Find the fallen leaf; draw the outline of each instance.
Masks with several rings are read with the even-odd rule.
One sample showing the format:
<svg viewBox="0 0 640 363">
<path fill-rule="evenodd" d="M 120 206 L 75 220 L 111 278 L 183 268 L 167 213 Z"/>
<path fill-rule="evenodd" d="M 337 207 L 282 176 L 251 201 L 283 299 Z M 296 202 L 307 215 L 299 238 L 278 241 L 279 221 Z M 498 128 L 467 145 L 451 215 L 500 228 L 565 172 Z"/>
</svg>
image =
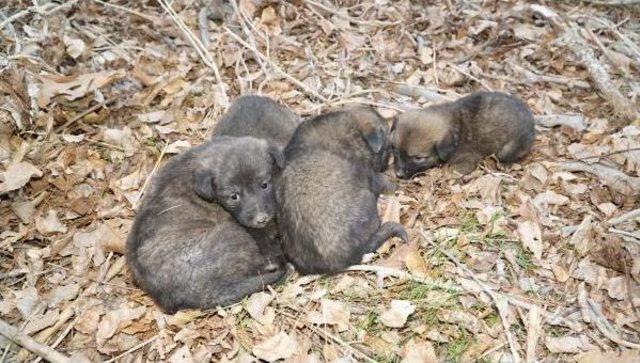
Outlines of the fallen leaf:
<svg viewBox="0 0 640 363">
<path fill-rule="evenodd" d="M 275 313 L 273 309 L 266 310 L 269 304 L 273 300 L 274 296 L 265 292 L 258 292 L 251 295 L 248 300 L 245 306 L 245 310 L 248 312 L 251 317 L 263 325 L 268 325 L 272 323 L 275 317 Z"/>
<path fill-rule="evenodd" d="M 49 307 L 54 307 L 65 301 L 69 301 L 75 299 L 78 295 L 80 288 L 79 284 L 75 283 L 70 284 L 58 286 L 52 289 L 49 294 L 48 303 Z"/>
<path fill-rule="evenodd" d="M 524 246 L 532 252 L 537 259 L 541 259 L 543 247 L 542 242 L 542 233 L 540 227 L 535 223 L 530 221 L 518 222 L 517 231 Z"/>
<path fill-rule="evenodd" d="M 385 326 L 393 328 L 402 328 L 405 324 L 409 315 L 411 315 L 415 310 L 415 306 L 412 305 L 410 301 L 402 300 L 392 300 L 391 303 L 390 309 L 383 312 L 380 316 L 380 320 Z"/>
<path fill-rule="evenodd" d="M 39 297 L 38 292 L 35 287 L 29 287 L 23 290 L 14 292 L 16 300 L 16 306 L 21 314 L 25 319 L 30 316 L 34 308 L 39 301 Z"/>
<path fill-rule="evenodd" d="M 166 153 L 169 154 L 178 154 L 182 152 L 191 147 L 191 145 L 188 141 L 184 140 L 178 140 L 168 145 L 166 149 Z"/>
<path fill-rule="evenodd" d="M 96 334 L 96 340 L 99 345 L 103 345 L 107 340 L 126 327 L 131 324 L 133 320 L 140 318 L 145 313 L 146 309 L 143 305 L 135 308 L 126 307 L 111 311 L 105 314 L 105 315 L 100 322 Z"/>
<path fill-rule="evenodd" d="M 44 108 L 50 103 L 52 98 L 58 95 L 63 95 L 66 99 L 71 101 L 84 96 L 89 93 L 93 92 L 106 85 L 113 82 L 118 79 L 125 77 L 126 73 L 124 70 L 118 70 L 116 71 L 107 71 L 78 75 L 68 76 L 46 75 L 41 75 L 40 78 L 42 84 L 39 90 L 38 101 L 39 106 Z"/>
<path fill-rule="evenodd" d="M 23 333 L 30 335 L 38 332 L 55 324 L 59 319 L 60 313 L 56 310 L 49 310 L 45 313 L 34 316 L 29 320 L 27 324 L 22 330 Z"/>
<path fill-rule="evenodd" d="M 36 230 L 43 235 L 47 235 L 55 233 L 66 233 L 67 229 L 65 225 L 61 223 L 57 216 L 57 212 L 54 210 L 49 210 L 45 217 L 37 217 L 35 224 Z"/>
<path fill-rule="evenodd" d="M 195 361 L 188 346 L 187 345 L 183 345 L 183 346 L 179 348 L 169 357 L 168 362 L 173 363 L 191 363 L 195 362 Z"/>
<path fill-rule="evenodd" d="M 580 224 L 577 229 L 572 236 L 570 240 L 570 244 L 574 246 L 579 256 L 582 257 L 586 255 L 590 250 L 593 244 L 594 235 L 592 221 L 592 217 L 589 215 L 587 215 Z"/>
<path fill-rule="evenodd" d="M 308 319 L 312 324 L 322 325 L 326 324 L 331 325 L 336 325 L 340 332 L 347 330 L 349 326 L 350 313 L 349 306 L 345 303 L 333 300 L 323 299 L 321 301 L 321 312 L 313 311 L 308 314 Z"/>
<path fill-rule="evenodd" d="M 297 349 L 298 343 L 296 339 L 283 332 L 281 332 L 276 335 L 268 339 L 253 347 L 252 352 L 257 358 L 271 362 L 292 357 Z"/>
<path fill-rule="evenodd" d="M 402 358 L 401 363 L 435 363 L 439 361 L 437 358 L 434 347 L 430 342 L 426 341 L 417 341 L 413 338 L 404 345 L 401 351 L 401 356 Z"/>
<path fill-rule="evenodd" d="M 406 265 L 411 274 L 424 278 L 428 276 L 428 267 L 424 259 L 421 254 L 418 250 L 414 250 L 409 252 L 405 259 Z"/>
<path fill-rule="evenodd" d="M 4 172 L 0 173 L 0 181 L 3 181 L 0 185 L 0 193 L 4 193 L 21 188 L 27 184 L 32 177 L 42 177 L 43 173 L 37 168 L 30 163 L 22 161 L 24 162 L 15 162 L 10 164 Z"/>
<path fill-rule="evenodd" d="M 77 38 L 73 38 L 66 35 L 63 38 L 63 43 L 65 44 L 67 53 L 73 58 L 76 59 L 82 55 L 86 49 L 86 44 L 81 39 Z"/>
</svg>

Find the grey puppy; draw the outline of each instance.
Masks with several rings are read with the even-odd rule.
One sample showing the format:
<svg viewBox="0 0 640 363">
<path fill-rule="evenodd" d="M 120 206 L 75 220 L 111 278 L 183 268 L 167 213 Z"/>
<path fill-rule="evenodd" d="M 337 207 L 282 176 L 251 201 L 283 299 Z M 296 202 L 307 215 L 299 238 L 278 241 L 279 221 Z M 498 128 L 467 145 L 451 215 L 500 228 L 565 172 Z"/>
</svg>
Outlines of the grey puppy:
<svg viewBox="0 0 640 363">
<path fill-rule="evenodd" d="M 407 112 L 396 117 L 390 135 L 394 158 L 394 167 L 397 177 L 409 178 L 418 173 L 445 162 L 452 164 L 455 170 L 462 174 L 467 174 L 473 171 L 481 160 L 487 156 L 494 155 L 502 162 L 510 163 L 519 160 L 529 152 L 535 138 L 535 132 L 533 115 L 525 103 L 517 98 L 503 93 L 493 92 L 477 92 L 455 101 L 433 106 L 423 110 Z"/>
<path fill-rule="evenodd" d="M 360 107 L 328 113 L 305 121 L 299 126 L 285 150 L 286 166 L 274 181 L 278 208 L 278 218 L 285 255 L 301 274 L 338 272 L 353 264 L 360 263 L 363 255 L 376 250 L 383 242 L 395 235 L 407 241 L 406 232 L 400 224 L 391 222 L 381 224 L 377 209 L 377 199 L 380 193 L 395 188 L 380 173 L 386 166 L 388 128 L 383 118 L 371 108 Z"/>
<path fill-rule="evenodd" d="M 274 145 L 284 148 L 293 134 L 300 122 L 300 118 L 290 110 L 268 97 L 255 95 L 244 95 L 235 100 L 229 109 L 222 117 L 214 129 L 212 137 L 225 135 L 228 136 L 252 136 L 258 138 L 264 139 Z"/>
<path fill-rule="evenodd" d="M 221 137 L 193 148 L 172 159 L 154 176 L 137 214 L 126 244 L 126 258 L 136 284 L 149 294 L 160 307 L 169 312 L 185 308 L 206 308 L 233 303 L 245 296 L 279 280 L 286 271 L 284 257 L 259 228 L 268 224 L 275 212 L 271 180 L 272 173 L 284 163 L 279 149 L 268 146 L 266 141 L 249 137 L 239 138 Z"/>
</svg>

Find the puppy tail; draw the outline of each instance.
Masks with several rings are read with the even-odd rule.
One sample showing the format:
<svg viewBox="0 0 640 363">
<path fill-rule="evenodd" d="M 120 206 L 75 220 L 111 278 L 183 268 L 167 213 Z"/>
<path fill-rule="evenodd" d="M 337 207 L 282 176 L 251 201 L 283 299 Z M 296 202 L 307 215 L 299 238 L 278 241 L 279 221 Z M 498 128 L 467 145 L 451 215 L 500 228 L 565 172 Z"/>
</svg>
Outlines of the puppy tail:
<svg viewBox="0 0 640 363">
<path fill-rule="evenodd" d="M 376 250 L 387 240 L 392 237 L 399 237 L 405 242 L 409 242 L 408 236 L 403 226 L 396 222 L 385 222 L 380 226 L 376 232 L 371 238 L 368 244 L 368 251 L 364 252 L 367 253 L 372 252 Z"/>
</svg>

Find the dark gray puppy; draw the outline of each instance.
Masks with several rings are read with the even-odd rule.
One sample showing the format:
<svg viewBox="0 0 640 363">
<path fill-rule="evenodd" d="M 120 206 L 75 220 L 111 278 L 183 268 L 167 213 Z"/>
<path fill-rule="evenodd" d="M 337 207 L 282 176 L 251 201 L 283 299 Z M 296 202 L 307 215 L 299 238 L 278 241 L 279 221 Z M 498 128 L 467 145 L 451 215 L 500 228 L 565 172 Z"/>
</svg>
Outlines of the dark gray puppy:
<svg viewBox="0 0 640 363">
<path fill-rule="evenodd" d="M 445 162 L 452 164 L 455 170 L 462 174 L 467 174 L 473 171 L 481 160 L 487 156 L 494 155 L 502 162 L 510 163 L 519 160 L 529 152 L 535 137 L 534 121 L 532 113 L 524 102 L 517 98 L 503 93 L 493 92 L 478 92 L 448 103 L 433 106 L 423 110 L 407 112 L 396 117 L 390 135 L 394 156 L 394 167 L 397 177 L 409 178 L 418 173 Z"/>
<path fill-rule="evenodd" d="M 233 303 L 251 293 L 258 291 L 282 278 L 286 270 L 284 256 L 272 244 L 272 239 L 260 228 L 268 224 L 275 212 L 271 176 L 283 163 L 282 155 L 278 149 L 268 146 L 266 141 L 249 137 L 239 138 L 221 137 L 193 148 L 170 160 L 154 177 L 139 209 L 127 241 L 126 257 L 136 283 L 153 298 L 158 305 L 170 313 L 185 308 L 206 308 Z"/>
<path fill-rule="evenodd" d="M 267 97 L 255 95 L 244 95 L 235 100 L 229 109 L 222 117 L 214 129 L 212 137 L 225 135 L 228 136 L 252 136 L 258 138 L 264 139 L 272 144 L 284 149 L 300 122 L 299 117 L 290 110 L 271 99 Z"/>
<path fill-rule="evenodd" d="M 363 255 L 376 250 L 383 242 L 394 236 L 407 240 L 406 232 L 400 224 L 388 222 L 381 225 L 377 208 L 377 199 L 380 193 L 395 188 L 378 172 L 384 169 L 388 146 L 387 142 L 388 130 L 384 119 L 372 109 L 362 107 L 328 113 L 305 121 L 299 126 L 285 150 L 286 166 L 274 181 L 278 208 L 278 218 L 285 255 L 301 274 L 338 272 L 353 264 L 360 263 Z"/>
</svg>

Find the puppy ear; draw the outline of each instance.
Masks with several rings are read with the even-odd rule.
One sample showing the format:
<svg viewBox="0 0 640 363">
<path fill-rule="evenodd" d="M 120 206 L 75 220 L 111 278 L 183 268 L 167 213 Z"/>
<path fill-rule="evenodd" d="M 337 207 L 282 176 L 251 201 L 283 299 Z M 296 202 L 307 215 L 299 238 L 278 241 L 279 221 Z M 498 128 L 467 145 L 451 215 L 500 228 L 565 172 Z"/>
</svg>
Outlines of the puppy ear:
<svg viewBox="0 0 640 363">
<path fill-rule="evenodd" d="M 436 155 L 441 162 L 447 161 L 451 157 L 457 146 L 458 140 L 456 131 L 450 131 L 440 142 L 436 143 L 435 147 Z"/>
<path fill-rule="evenodd" d="M 213 171 L 200 169 L 194 172 L 194 188 L 197 195 L 203 199 L 209 201 L 215 201 L 214 182 Z"/>
<path fill-rule="evenodd" d="M 268 150 L 268 152 L 270 155 L 274 160 L 279 169 L 283 169 L 285 162 L 285 160 L 282 148 L 278 146 L 274 145 L 269 145 Z"/>
<path fill-rule="evenodd" d="M 384 129 L 380 127 L 376 127 L 373 132 L 364 135 L 365 140 L 371 149 L 376 154 L 380 152 L 385 142 L 385 137 L 386 137 Z"/>
</svg>

